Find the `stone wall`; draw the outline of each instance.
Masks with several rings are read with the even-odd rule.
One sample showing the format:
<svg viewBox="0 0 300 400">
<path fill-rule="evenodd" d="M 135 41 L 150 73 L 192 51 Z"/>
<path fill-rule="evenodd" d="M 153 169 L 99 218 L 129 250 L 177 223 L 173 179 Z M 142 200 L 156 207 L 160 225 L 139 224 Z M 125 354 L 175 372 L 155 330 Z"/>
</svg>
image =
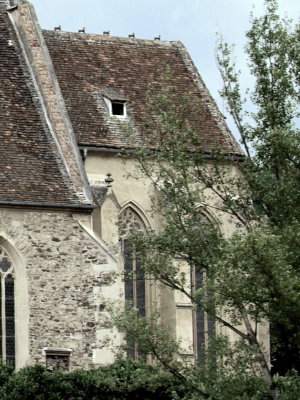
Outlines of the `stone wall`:
<svg viewBox="0 0 300 400">
<path fill-rule="evenodd" d="M 117 267 L 111 263 L 111 259 L 99 245 L 84 229 L 78 221 L 80 215 L 74 219 L 71 213 L 0 209 L 0 235 L 1 243 L 8 251 L 16 265 L 16 327 L 17 367 L 22 366 L 27 363 L 37 362 L 45 364 L 45 348 L 71 349 L 71 368 L 99 365 L 114 361 L 111 349 L 111 340 L 107 340 L 108 332 L 104 317 L 105 313 L 101 291 L 105 290 L 108 298 L 110 293 L 117 293 L 113 276 Z M 82 215 L 82 219 L 88 220 L 89 216 Z M 26 345 L 26 329 L 28 342 Z M 21 342 L 17 338 L 23 338 Z"/>
</svg>

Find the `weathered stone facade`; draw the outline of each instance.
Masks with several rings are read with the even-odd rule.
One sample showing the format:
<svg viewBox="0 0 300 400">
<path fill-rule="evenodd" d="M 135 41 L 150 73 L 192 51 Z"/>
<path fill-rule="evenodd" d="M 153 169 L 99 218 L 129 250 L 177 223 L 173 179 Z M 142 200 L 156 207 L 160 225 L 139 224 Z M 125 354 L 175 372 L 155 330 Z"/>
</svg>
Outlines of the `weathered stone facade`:
<svg viewBox="0 0 300 400">
<path fill-rule="evenodd" d="M 107 351 L 111 341 L 103 341 L 103 334 L 99 335 L 99 330 L 105 327 L 106 321 L 103 315 L 104 308 L 102 303 L 101 288 L 105 287 L 106 291 L 116 291 L 113 266 L 106 265 L 108 260 L 104 251 L 69 212 L 56 212 L 30 211 L 2 209 L 0 213 L 0 234 L 4 245 L 14 262 L 15 257 L 14 252 L 19 255 L 20 264 L 16 266 L 16 281 L 24 281 L 20 284 L 28 289 L 27 304 L 23 304 L 25 300 L 16 289 L 16 304 L 21 303 L 26 307 L 27 321 L 21 316 L 22 324 L 17 325 L 16 337 L 28 328 L 28 352 L 21 357 L 23 361 L 45 363 L 45 355 L 42 349 L 51 348 L 62 348 L 71 349 L 71 367 L 86 367 L 104 364 L 108 359 L 102 360 L 95 354 L 95 349 Z M 22 364 L 18 359 L 17 349 L 17 365 Z"/>
</svg>

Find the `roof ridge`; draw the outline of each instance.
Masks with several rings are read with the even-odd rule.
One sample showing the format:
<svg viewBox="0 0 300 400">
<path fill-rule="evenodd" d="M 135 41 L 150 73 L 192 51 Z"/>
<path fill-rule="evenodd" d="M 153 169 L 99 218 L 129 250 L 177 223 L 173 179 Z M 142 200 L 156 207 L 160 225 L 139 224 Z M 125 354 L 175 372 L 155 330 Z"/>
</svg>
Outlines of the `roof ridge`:
<svg viewBox="0 0 300 400">
<path fill-rule="evenodd" d="M 95 33 L 62 31 L 58 30 L 42 29 L 43 34 L 50 35 L 57 38 L 62 37 L 86 41 L 102 42 L 123 42 L 127 44 L 136 44 L 140 43 L 152 45 L 165 47 L 169 47 L 181 45 L 181 41 L 177 40 L 170 40 L 152 39 L 132 37 L 114 36 L 102 34 Z"/>
</svg>

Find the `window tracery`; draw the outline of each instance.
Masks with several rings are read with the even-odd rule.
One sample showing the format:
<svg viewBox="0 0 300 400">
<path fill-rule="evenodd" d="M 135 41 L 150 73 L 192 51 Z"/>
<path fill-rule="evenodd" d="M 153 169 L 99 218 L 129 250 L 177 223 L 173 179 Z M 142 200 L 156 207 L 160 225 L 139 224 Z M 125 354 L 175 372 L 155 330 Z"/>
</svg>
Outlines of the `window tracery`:
<svg viewBox="0 0 300 400">
<path fill-rule="evenodd" d="M 138 215 L 131 207 L 127 207 L 122 213 L 120 219 L 120 237 L 123 239 L 137 233 L 145 233 L 146 229 L 146 228 L 142 220 Z"/>
</svg>

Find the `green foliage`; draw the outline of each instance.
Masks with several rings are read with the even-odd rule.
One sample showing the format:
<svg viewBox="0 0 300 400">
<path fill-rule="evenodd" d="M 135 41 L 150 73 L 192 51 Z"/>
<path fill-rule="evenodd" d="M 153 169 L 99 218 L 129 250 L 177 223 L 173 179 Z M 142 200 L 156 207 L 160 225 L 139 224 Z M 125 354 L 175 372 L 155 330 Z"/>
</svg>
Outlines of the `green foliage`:
<svg viewBox="0 0 300 400">
<path fill-rule="evenodd" d="M 248 155 L 242 170 L 255 206 L 253 219 L 261 226 L 253 230 L 250 246 L 245 245 L 245 257 L 254 271 L 258 272 L 258 293 L 264 291 L 264 299 L 259 296 L 252 296 L 253 301 L 257 300 L 257 307 L 260 300 L 262 308 L 267 307 L 267 315 L 271 324 L 273 362 L 277 371 L 284 373 L 291 368 L 300 369 L 299 359 L 300 349 L 299 322 L 300 308 L 299 290 L 300 286 L 299 266 L 300 210 L 299 170 L 300 160 L 299 113 L 300 109 L 299 98 L 300 89 L 299 82 L 299 41 L 299 25 L 293 26 L 290 20 L 280 18 L 277 13 L 277 2 L 273 0 L 265 1 L 266 12 L 264 16 L 258 18 L 252 17 L 252 28 L 247 32 L 248 44 L 246 49 L 249 60 L 250 70 L 255 79 L 255 86 L 249 96 L 254 106 L 251 111 L 245 109 L 240 92 L 238 83 L 239 78 L 231 58 L 231 52 L 227 44 L 220 43 L 219 64 L 224 83 L 222 94 L 227 101 L 229 110 L 237 125 Z M 236 254 L 242 255 L 238 250 Z"/>
<path fill-rule="evenodd" d="M 274 378 L 279 388 L 282 395 L 282 400 L 296 400 L 299 398 L 300 386 L 300 378 L 298 374 L 295 370 L 290 370 L 287 375 L 283 377 L 283 376 L 276 375 Z"/>
<path fill-rule="evenodd" d="M 155 360 L 169 373 L 175 377 L 172 393 L 175 399 L 205 399 L 209 398 L 217 400 L 245 400 L 264 399 L 267 394 L 266 388 L 255 361 L 255 352 L 241 340 L 231 344 L 226 336 L 220 336 L 211 338 L 205 351 L 205 364 L 191 365 L 189 360 L 181 356 L 180 343 L 176 344 L 170 340 L 167 330 L 163 328 L 155 317 L 146 319 L 138 317 L 138 312 L 128 306 L 125 313 L 121 311 L 114 316 L 114 323 L 120 331 L 126 333 L 130 340 L 134 339 L 143 353 L 147 355 L 149 359 Z M 177 397 L 179 393 L 181 397 Z"/>
<path fill-rule="evenodd" d="M 266 387 L 261 376 L 257 365 L 253 361 L 253 351 L 246 345 L 244 341 L 239 341 L 231 344 L 227 337 L 223 336 L 211 339 L 206 352 L 206 362 L 196 368 L 192 368 L 190 379 L 198 386 L 200 382 L 204 391 L 209 394 L 212 398 L 225 400 L 240 399 L 264 399 L 267 395 Z"/>
<path fill-rule="evenodd" d="M 153 103 L 153 115 L 157 115 L 153 129 L 149 129 L 135 155 L 140 163 L 139 173 L 151 179 L 156 190 L 153 200 L 153 212 L 161 215 L 164 222 L 161 231 L 132 237 L 138 257 L 144 267 L 146 275 L 184 293 L 197 308 L 204 310 L 216 321 L 234 333 L 243 348 L 231 346 L 215 347 L 215 356 L 208 352 L 206 356 L 206 365 L 213 365 L 209 370 L 199 366 L 185 370 L 185 374 L 200 398 L 244 399 L 283 398 L 293 397 L 299 382 L 296 376 L 287 372 L 292 369 L 300 370 L 300 336 L 299 331 L 300 299 L 300 176 L 299 103 L 300 83 L 299 42 L 299 26 L 293 26 L 291 21 L 278 17 L 276 0 L 265 0 L 265 16 L 252 18 L 252 27 L 247 33 L 248 44 L 246 48 L 251 73 L 256 82 L 246 102 L 240 92 L 239 76 L 232 61 L 232 47 L 220 41 L 218 60 L 224 83 L 222 92 L 241 137 L 246 156 L 243 161 L 231 159 L 220 146 L 212 149 L 209 161 L 203 156 L 201 138 L 189 125 L 185 117 L 189 96 L 178 97 L 171 87 L 163 84 L 159 94 Z M 118 327 L 142 343 L 151 342 L 155 336 L 152 320 L 146 333 L 147 319 L 138 326 L 137 318 L 128 315 L 130 322 Z M 268 320 L 271 325 L 273 371 L 270 370 L 268 357 L 258 334 L 259 326 Z M 187 285 L 190 273 L 205 276 L 202 288 L 196 290 Z M 245 361 L 252 359 L 259 368 L 259 372 L 245 366 Z M 165 365 L 182 374 L 169 358 Z M 182 271 L 181 264 L 190 265 L 190 271 L 186 276 Z M 226 228 L 231 230 L 231 236 L 222 234 Z M 261 388 L 262 380 L 268 393 Z M 195 106 L 201 113 L 201 104 Z M 163 334 L 157 336 L 164 342 Z M 226 360 L 227 368 L 221 360 Z M 239 392 L 238 385 L 243 389 Z"/>
<path fill-rule="evenodd" d="M 178 343 L 170 338 L 169 334 L 160 326 L 158 314 L 154 314 L 146 318 L 144 317 L 140 317 L 138 310 L 129 303 L 125 305 L 125 310 L 122 308 L 118 309 L 114 306 L 110 309 L 111 319 L 111 324 L 117 327 L 120 332 L 125 332 L 128 342 L 137 342 L 138 344 L 139 354 L 143 355 L 143 359 L 150 355 L 155 359 L 158 360 L 161 365 L 168 369 L 172 365 L 175 353 L 178 353 Z M 120 350 L 125 351 L 127 347 L 126 343 Z"/>
<path fill-rule="evenodd" d="M 19 371 L 14 371 L 12 368 L 2 365 L 0 369 L 1 382 L 0 391 L 0 396 L 1 400 L 118 400 L 132 400 L 137 399 L 152 400 L 156 399 L 167 400 L 172 400 L 172 393 L 177 393 L 180 397 L 182 388 L 179 381 L 170 374 L 162 371 L 156 367 L 148 365 L 142 362 L 129 360 L 118 360 L 114 364 L 95 370 L 78 370 L 68 373 L 64 373 L 57 371 L 53 373 L 47 372 L 44 367 L 38 365 L 24 368 Z"/>
<path fill-rule="evenodd" d="M 9 378 L 13 373 L 14 371 L 14 367 L 10 364 L 2 364 L 2 361 L 0 364 L 0 387 L 1 387 L 6 383 Z"/>
</svg>

